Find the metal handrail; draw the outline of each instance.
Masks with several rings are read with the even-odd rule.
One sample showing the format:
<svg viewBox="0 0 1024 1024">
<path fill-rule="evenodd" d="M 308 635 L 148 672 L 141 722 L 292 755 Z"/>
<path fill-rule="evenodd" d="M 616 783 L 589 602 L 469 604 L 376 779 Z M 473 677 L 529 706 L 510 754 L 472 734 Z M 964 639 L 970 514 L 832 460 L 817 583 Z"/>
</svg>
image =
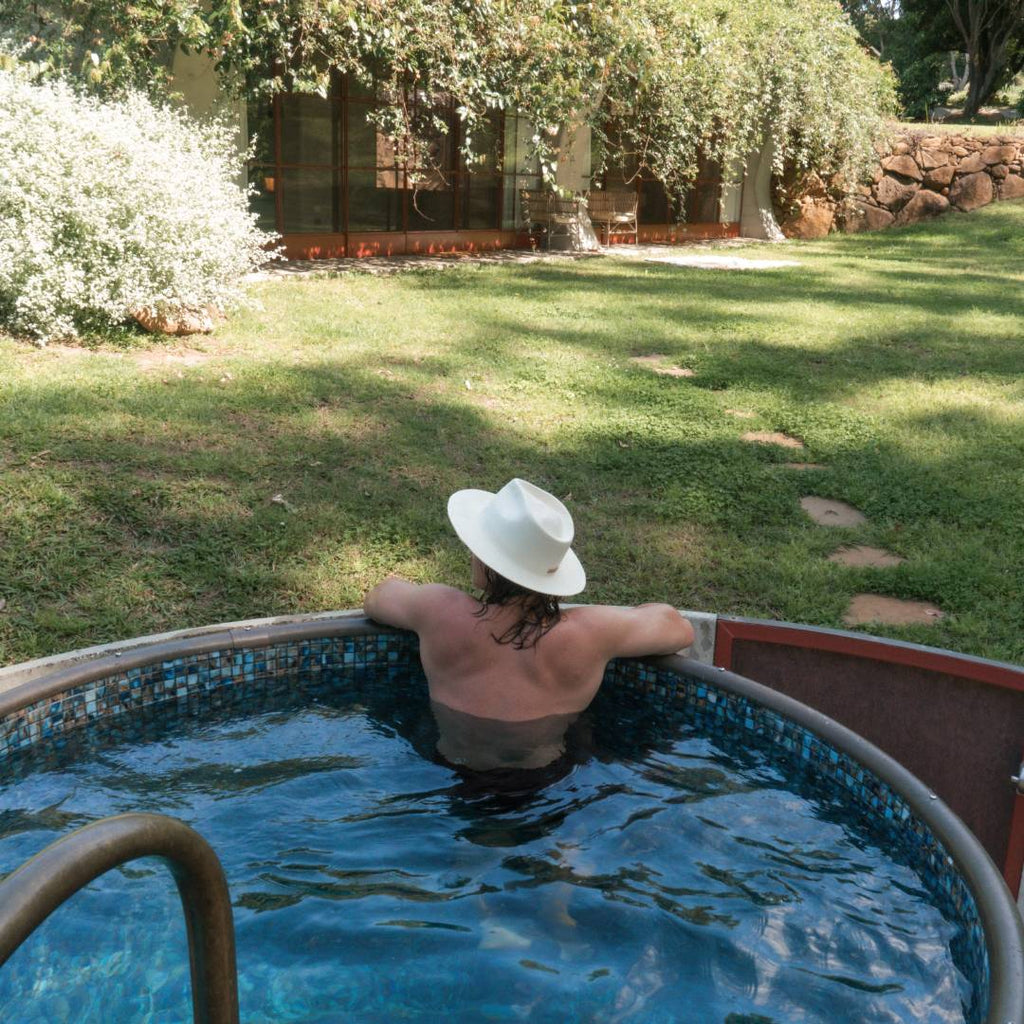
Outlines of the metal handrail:
<svg viewBox="0 0 1024 1024">
<path fill-rule="evenodd" d="M 46 847 L 0 883 L 0 967 L 7 961 L 23 941 L 59 906 L 86 885 L 113 868 L 140 857 L 156 856 L 164 861 L 175 880 L 184 909 L 189 949 L 194 1021 L 198 1024 L 238 1024 L 239 1016 L 234 931 L 229 893 L 222 866 L 211 846 L 198 833 L 177 819 L 158 814 L 130 813 L 103 819 L 78 829 Z"/>
</svg>

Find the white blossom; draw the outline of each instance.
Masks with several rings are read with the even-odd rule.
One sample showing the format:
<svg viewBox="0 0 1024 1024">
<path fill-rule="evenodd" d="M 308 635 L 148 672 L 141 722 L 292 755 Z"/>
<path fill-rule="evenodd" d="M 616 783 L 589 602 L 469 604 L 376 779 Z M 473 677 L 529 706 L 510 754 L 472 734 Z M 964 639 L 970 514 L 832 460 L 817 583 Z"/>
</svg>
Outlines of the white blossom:
<svg viewBox="0 0 1024 1024">
<path fill-rule="evenodd" d="M 258 229 L 245 190 L 236 183 L 241 160 L 236 148 L 234 127 L 224 122 L 199 122 L 181 110 L 155 104 L 138 92 L 115 101 L 86 97 L 60 81 L 34 85 L 16 71 L 0 71 L 0 327 L 45 342 L 123 323 L 137 309 L 160 313 L 214 306 L 228 309 L 242 300 L 241 278 L 269 258 L 267 248 L 275 237 Z"/>
</svg>

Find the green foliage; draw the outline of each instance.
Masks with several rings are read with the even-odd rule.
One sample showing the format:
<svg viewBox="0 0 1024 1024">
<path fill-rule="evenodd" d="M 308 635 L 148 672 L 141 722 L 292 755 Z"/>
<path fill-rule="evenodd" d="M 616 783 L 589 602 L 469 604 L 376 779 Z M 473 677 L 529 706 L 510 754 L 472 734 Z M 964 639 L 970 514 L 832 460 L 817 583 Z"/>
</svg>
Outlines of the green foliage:
<svg viewBox="0 0 1024 1024">
<path fill-rule="evenodd" d="M 682 192 L 697 172 L 697 146 L 727 166 L 772 135 L 777 161 L 856 178 L 893 103 L 891 77 L 861 50 L 847 18 L 831 0 L 646 0 L 570 3 L 559 0 L 216 0 L 202 5 L 188 0 L 110 0 L 94 4 L 0 0 L 0 20 L 41 74 L 71 74 L 94 90 L 117 91 L 128 85 L 165 93 L 174 89 L 167 67 L 176 46 L 211 54 L 228 81 L 251 93 L 292 90 L 327 94 L 331 73 L 346 73 L 375 88 L 380 102 L 372 117 L 415 167 L 426 164 L 427 142 L 439 129 L 423 99 L 443 94 L 453 97 L 470 129 L 488 110 L 515 108 L 538 127 L 535 146 L 549 176 L 557 159 L 555 141 L 558 125 L 590 123 L 614 149 L 626 150 L 676 192 Z"/>
</svg>

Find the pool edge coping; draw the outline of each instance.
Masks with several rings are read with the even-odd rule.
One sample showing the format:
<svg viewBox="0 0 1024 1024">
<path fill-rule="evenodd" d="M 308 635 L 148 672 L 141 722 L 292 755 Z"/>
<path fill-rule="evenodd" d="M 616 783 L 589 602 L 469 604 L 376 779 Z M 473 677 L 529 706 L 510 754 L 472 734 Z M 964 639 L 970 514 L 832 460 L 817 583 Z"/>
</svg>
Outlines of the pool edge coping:
<svg viewBox="0 0 1024 1024">
<path fill-rule="evenodd" d="M 984 1024 L 1024 1024 L 1024 922 L 999 871 L 975 836 L 951 809 L 897 761 L 837 721 L 769 687 L 719 667 L 678 655 L 641 659 L 652 666 L 686 674 L 755 701 L 799 725 L 852 756 L 903 797 L 915 814 L 935 833 L 965 879 L 978 907 L 989 957 L 990 978 L 1000 977 L 1000 987 L 989 990 L 992 1001 Z M 402 633 L 406 631 L 379 626 L 356 609 L 337 613 L 246 621 L 162 634 L 43 660 L 56 670 L 18 679 L 0 692 L 0 719 L 77 686 L 147 665 L 214 651 L 260 648 L 280 643 L 327 637 Z"/>
</svg>

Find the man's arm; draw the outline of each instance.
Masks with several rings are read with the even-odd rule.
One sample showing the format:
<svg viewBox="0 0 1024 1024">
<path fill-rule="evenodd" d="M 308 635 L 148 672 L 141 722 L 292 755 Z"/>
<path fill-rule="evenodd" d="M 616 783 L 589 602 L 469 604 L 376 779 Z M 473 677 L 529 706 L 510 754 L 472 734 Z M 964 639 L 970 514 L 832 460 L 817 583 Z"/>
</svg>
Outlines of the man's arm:
<svg viewBox="0 0 1024 1024">
<path fill-rule="evenodd" d="M 693 627 L 675 608 L 667 604 L 645 604 L 633 608 L 604 606 L 591 606 L 586 609 L 588 620 L 609 658 L 671 654 L 690 646 L 695 638 Z"/>
<path fill-rule="evenodd" d="M 387 578 L 369 591 L 364 597 L 363 608 L 366 615 L 379 623 L 409 630 L 418 631 L 422 625 L 428 610 L 434 607 L 451 589 L 438 584 L 418 585 L 394 576 Z"/>
</svg>

